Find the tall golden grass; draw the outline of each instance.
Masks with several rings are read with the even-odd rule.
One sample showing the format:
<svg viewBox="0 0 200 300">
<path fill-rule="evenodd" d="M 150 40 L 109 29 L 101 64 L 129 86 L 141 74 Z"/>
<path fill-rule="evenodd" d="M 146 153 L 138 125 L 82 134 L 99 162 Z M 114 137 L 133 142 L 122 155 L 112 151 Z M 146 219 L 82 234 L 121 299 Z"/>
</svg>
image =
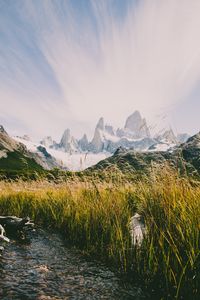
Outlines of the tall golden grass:
<svg viewBox="0 0 200 300">
<path fill-rule="evenodd" d="M 25 182 L 21 181 L 15 182 L 0 182 L 0 215 L 7 215 L 30 216 L 36 223 L 46 227 L 61 231 L 68 242 L 88 254 L 93 255 L 113 266 L 135 282 L 140 281 L 154 299 L 163 299 L 167 298 L 178 299 L 182 297 L 186 299 L 197 299 L 200 292 L 200 189 L 199 182 L 180 177 L 177 173 L 167 168 L 153 170 L 150 176 L 134 182 L 124 182 L 124 180 L 101 182 L 96 179 L 88 181 L 80 180 L 75 177 L 68 182 L 62 182 L 58 184 L 46 181 Z M 147 230 L 146 236 L 140 248 L 134 248 L 131 244 L 129 229 L 130 218 L 136 211 L 143 215 Z"/>
</svg>

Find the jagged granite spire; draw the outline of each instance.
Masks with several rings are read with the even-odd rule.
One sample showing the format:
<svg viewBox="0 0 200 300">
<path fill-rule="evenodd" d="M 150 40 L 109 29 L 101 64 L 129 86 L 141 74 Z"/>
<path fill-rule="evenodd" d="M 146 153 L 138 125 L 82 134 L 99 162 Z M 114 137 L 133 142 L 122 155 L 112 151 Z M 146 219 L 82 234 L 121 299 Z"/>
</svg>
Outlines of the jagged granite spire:
<svg viewBox="0 0 200 300">
<path fill-rule="evenodd" d="M 84 151 L 88 151 L 88 147 L 89 145 L 88 139 L 86 134 L 84 134 L 82 138 L 78 141 L 78 144 L 81 150 Z"/>
<path fill-rule="evenodd" d="M 73 136 L 71 136 L 70 131 L 70 129 L 66 129 L 64 132 L 60 142 L 59 147 L 64 149 L 65 152 L 70 152 L 68 153 L 77 152 L 79 147 L 78 148 L 78 144 L 77 142 Z"/>
<path fill-rule="evenodd" d="M 67 145 L 70 141 L 71 136 L 70 133 L 70 129 L 66 129 L 63 134 L 60 142 L 60 146 L 64 148 L 65 149 Z"/>
<path fill-rule="evenodd" d="M 104 130 L 105 129 L 104 124 L 104 119 L 105 118 L 101 117 L 98 122 L 96 126 L 96 129 Z"/>
<path fill-rule="evenodd" d="M 136 138 L 141 138 L 150 137 L 150 132 L 147 125 L 146 120 L 145 118 L 142 118 L 140 112 L 136 110 L 135 112 L 128 117 L 125 123 L 125 125 L 124 129 L 132 133 L 132 136 Z"/>
<path fill-rule="evenodd" d="M 46 147 L 49 147 L 54 145 L 55 143 L 52 138 L 51 136 L 46 136 L 45 139 L 44 137 L 40 143 Z"/>
<path fill-rule="evenodd" d="M 98 153 L 104 150 L 104 145 L 101 133 L 101 131 L 97 126 L 95 130 L 94 136 L 91 143 L 91 150 L 96 153 Z"/>
<path fill-rule="evenodd" d="M 159 141 L 169 143 L 176 144 L 178 142 L 177 139 L 177 138 L 174 133 L 172 129 L 171 128 L 167 130 L 166 130 L 161 134 L 157 135 L 156 139 Z"/>
<path fill-rule="evenodd" d="M 94 136 L 91 142 L 90 147 L 93 152 L 97 153 L 103 151 L 104 145 L 103 141 L 102 134 L 104 131 L 105 130 L 104 119 L 105 118 L 101 117 L 98 122 L 95 129 Z"/>
<path fill-rule="evenodd" d="M 106 124 L 105 127 L 105 131 L 111 135 L 115 135 L 115 133 L 113 127 L 113 126 Z"/>
</svg>

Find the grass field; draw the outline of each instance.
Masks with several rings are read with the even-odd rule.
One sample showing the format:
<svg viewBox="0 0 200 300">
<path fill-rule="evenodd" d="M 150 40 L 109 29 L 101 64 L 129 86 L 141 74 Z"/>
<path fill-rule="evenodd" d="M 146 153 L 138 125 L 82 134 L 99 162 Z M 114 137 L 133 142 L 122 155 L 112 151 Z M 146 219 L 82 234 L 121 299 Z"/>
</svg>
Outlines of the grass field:
<svg viewBox="0 0 200 300">
<path fill-rule="evenodd" d="M 105 182 L 90 178 L 84 181 L 75 176 L 66 182 L 55 183 L 47 180 L 27 181 L 0 182 L 0 215 L 30 216 L 36 223 L 48 228 L 60 231 L 69 243 L 77 247 L 86 253 L 102 260 L 120 272 L 134 282 L 140 283 L 154 299 L 198 299 L 200 291 L 200 182 L 180 177 L 175 173 L 165 168 L 152 170 L 151 176 L 134 182 L 125 182 L 123 178 L 116 181 L 116 177 Z M 147 229 L 147 235 L 140 248 L 134 248 L 131 244 L 129 229 L 130 218 L 136 211 L 143 215 Z"/>
</svg>

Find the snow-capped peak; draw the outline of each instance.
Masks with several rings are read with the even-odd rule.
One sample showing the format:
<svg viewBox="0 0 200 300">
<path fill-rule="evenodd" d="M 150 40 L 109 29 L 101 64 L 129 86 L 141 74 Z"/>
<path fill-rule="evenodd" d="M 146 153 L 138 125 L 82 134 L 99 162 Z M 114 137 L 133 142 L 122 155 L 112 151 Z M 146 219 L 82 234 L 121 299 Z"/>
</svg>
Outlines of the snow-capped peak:
<svg viewBox="0 0 200 300">
<path fill-rule="evenodd" d="M 143 138 L 150 137 L 150 132 L 147 125 L 146 120 L 147 119 L 142 118 L 140 112 L 136 110 L 136 111 L 127 118 L 124 129 L 125 129 L 126 132 L 129 132 L 133 138 Z"/>
<path fill-rule="evenodd" d="M 63 134 L 60 143 L 53 142 L 50 136 L 43 140 L 42 144 L 56 150 L 60 150 L 71 154 L 74 153 L 97 153 L 106 152 L 113 153 L 121 146 L 128 149 L 131 148 L 137 151 L 144 151 L 148 150 L 151 146 L 154 148 L 160 147 L 166 145 L 165 147 L 172 146 L 178 143 L 178 141 L 172 130 L 173 129 L 166 130 L 154 137 L 151 136 L 150 131 L 145 118 L 142 117 L 139 111 L 136 111 L 129 116 L 126 120 L 125 125 L 123 128 L 114 129 L 113 126 L 108 123 L 105 124 L 104 119 L 101 117 L 98 121 L 94 131 L 94 135 L 91 141 L 89 141 L 85 133 L 81 139 L 77 140 L 70 134 L 70 129 L 66 129 Z"/>
<path fill-rule="evenodd" d="M 160 142 L 172 144 L 177 144 L 178 140 L 177 142 L 177 138 L 174 133 L 172 129 L 170 128 L 167 130 L 163 130 L 163 132 L 158 134 L 155 136 L 156 140 L 158 140 Z"/>
<path fill-rule="evenodd" d="M 96 129 L 104 130 L 105 129 L 104 126 L 104 119 L 105 118 L 101 117 L 98 122 L 96 126 Z"/>
<path fill-rule="evenodd" d="M 42 139 L 40 143 L 46 147 L 50 147 L 51 146 L 55 143 L 52 138 L 51 136 L 49 136 L 45 137 L 44 139 Z"/>
</svg>

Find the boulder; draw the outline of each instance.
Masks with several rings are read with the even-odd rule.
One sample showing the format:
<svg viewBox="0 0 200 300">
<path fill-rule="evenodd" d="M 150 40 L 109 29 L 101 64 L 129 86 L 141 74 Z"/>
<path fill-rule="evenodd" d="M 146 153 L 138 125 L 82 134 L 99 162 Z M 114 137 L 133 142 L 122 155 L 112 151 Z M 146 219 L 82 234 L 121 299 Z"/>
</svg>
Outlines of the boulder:
<svg viewBox="0 0 200 300">
<path fill-rule="evenodd" d="M 1 235 L 3 237 L 6 229 L 6 232 L 17 232 L 21 231 L 26 227 L 33 227 L 34 224 L 31 222 L 29 217 L 23 218 L 19 218 L 15 216 L 0 216 Z"/>
</svg>

